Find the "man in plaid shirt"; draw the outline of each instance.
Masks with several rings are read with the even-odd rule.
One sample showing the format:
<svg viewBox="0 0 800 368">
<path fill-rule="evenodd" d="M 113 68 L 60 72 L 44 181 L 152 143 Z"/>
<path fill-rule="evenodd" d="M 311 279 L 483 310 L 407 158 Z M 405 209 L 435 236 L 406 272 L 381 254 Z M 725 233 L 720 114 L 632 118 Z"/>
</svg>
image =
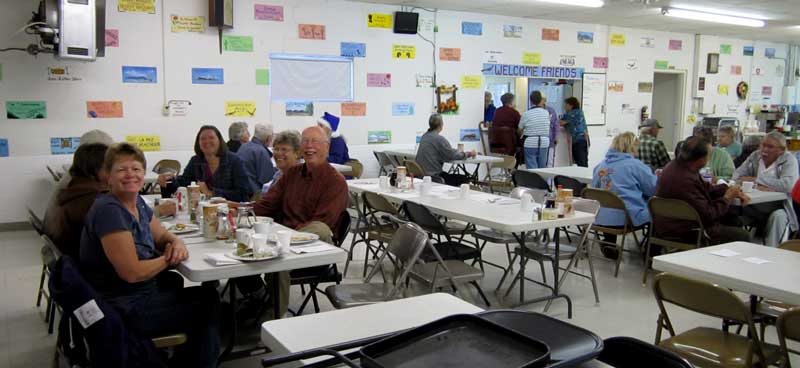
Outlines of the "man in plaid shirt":
<svg viewBox="0 0 800 368">
<path fill-rule="evenodd" d="M 640 131 L 639 159 L 644 163 L 648 165 L 654 170 L 663 168 L 670 160 L 667 150 L 663 142 L 657 139 L 659 131 L 662 127 L 656 119 L 646 119 L 640 126 Z"/>
</svg>

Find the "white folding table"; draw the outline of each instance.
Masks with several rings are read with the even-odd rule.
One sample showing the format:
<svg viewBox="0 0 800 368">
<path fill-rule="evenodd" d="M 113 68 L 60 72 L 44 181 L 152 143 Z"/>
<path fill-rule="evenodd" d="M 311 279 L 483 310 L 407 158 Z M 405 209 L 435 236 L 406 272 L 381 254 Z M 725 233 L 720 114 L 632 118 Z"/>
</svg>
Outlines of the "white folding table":
<svg viewBox="0 0 800 368">
<path fill-rule="evenodd" d="M 800 253 L 746 242 L 735 242 L 658 256 L 653 258 L 653 269 L 712 283 L 734 290 L 753 295 L 792 304 L 800 304 L 800 266 Z M 732 252 L 730 256 L 723 256 L 712 254 L 724 250 Z"/>
<path fill-rule="evenodd" d="M 367 191 L 380 194 L 393 203 L 401 203 L 405 201 L 411 201 L 427 207 L 435 214 L 504 232 L 513 234 L 521 246 L 525 247 L 525 240 L 530 232 L 556 228 L 555 241 L 555 259 L 559 260 L 560 250 L 558 229 L 562 227 L 588 225 L 594 222 L 595 214 L 576 211 L 573 216 L 554 220 L 534 221 L 532 212 L 522 212 L 520 204 L 506 197 L 471 190 L 468 199 L 458 199 L 459 189 L 435 183 L 430 191 L 434 194 L 422 197 L 417 191 L 408 193 L 392 191 L 384 191 L 379 188 L 378 179 L 361 179 L 359 180 L 348 180 L 348 185 L 351 192 L 359 193 Z M 554 284 L 552 295 L 531 300 L 525 300 L 524 294 L 525 266 L 527 260 L 524 251 L 520 257 L 519 288 L 520 304 L 526 304 L 547 301 L 557 298 L 564 298 L 568 303 L 568 314 L 571 319 L 571 301 L 568 296 L 559 293 L 559 267 L 554 267 Z"/>
<path fill-rule="evenodd" d="M 748 205 L 752 205 L 756 204 L 772 202 L 781 202 L 787 200 L 789 198 L 786 194 L 781 192 L 761 191 L 753 189 L 750 193 L 744 193 L 750 197 L 750 201 Z M 741 203 L 738 199 L 733 202 L 733 205 L 741 206 Z"/>
<path fill-rule="evenodd" d="M 489 168 L 488 164 L 497 163 L 503 163 L 504 161 L 503 157 L 482 155 L 477 155 L 474 157 L 461 160 L 456 160 L 448 162 L 452 165 L 453 171 L 462 171 L 467 175 L 471 177 L 474 181 L 478 181 L 478 172 L 481 164 L 487 164 L 487 171 Z M 411 149 L 401 149 L 397 150 L 387 150 L 382 152 L 388 155 L 397 156 L 406 159 L 415 160 L 416 156 L 416 151 Z M 471 174 L 466 168 L 467 163 L 476 165 L 474 170 Z"/>
<path fill-rule="evenodd" d="M 593 169 L 587 167 L 571 166 L 565 166 L 561 167 L 544 168 L 530 169 L 525 170 L 538 174 L 546 179 L 551 179 L 558 175 L 573 178 L 584 184 L 591 184 L 593 177 Z"/>
<path fill-rule="evenodd" d="M 336 169 L 336 171 L 342 174 L 347 175 L 352 173 L 352 168 L 351 166 L 333 163 L 329 164 Z"/>
</svg>

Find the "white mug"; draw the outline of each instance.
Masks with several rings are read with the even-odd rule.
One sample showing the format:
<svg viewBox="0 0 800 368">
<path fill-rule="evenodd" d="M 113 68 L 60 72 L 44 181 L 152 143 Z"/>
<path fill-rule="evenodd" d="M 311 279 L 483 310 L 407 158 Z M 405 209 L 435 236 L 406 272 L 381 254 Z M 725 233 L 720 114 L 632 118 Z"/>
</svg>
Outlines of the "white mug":
<svg viewBox="0 0 800 368">
<path fill-rule="evenodd" d="M 276 231 L 277 245 L 281 254 L 287 254 L 289 251 L 291 242 L 292 232 L 285 230 Z"/>
<path fill-rule="evenodd" d="M 423 183 L 427 184 L 431 184 L 432 182 L 432 177 L 430 176 L 424 176 L 423 179 Z"/>
<path fill-rule="evenodd" d="M 237 244 L 244 244 L 248 246 L 249 247 L 251 236 L 253 232 L 251 229 L 237 229 L 236 232 L 235 236 L 236 238 Z"/>
<path fill-rule="evenodd" d="M 468 184 L 461 184 L 460 189 L 460 198 L 463 199 L 467 199 L 469 196 L 470 189 L 470 185 Z"/>
<path fill-rule="evenodd" d="M 521 211 L 525 212 L 529 212 L 533 210 L 533 200 L 532 196 L 528 193 L 525 193 L 521 196 L 520 201 L 521 207 Z"/>
<path fill-rule="evenodd" d="M 262 234 L 256 233 L 250 237 L 253 243 L 253 249 L 254 257 L 264 257 L 268 251 L 267 242 L 268 237 L 266 234 Z"/>
<path fill-rule="evenodd" d="M 254 224 L 253 228 L 257 234 L 270 234 L 272 226 L 272 219 L 268 219 L 267 221 L 263 222 L 258 222 Z"/>
<path fill-rule="evenodd" d="M 753 191 L 755 182 L 749 181 L 744 181 L 742 184 L 742 191 L 745 193 L 749 193 Z"/>
</svg>

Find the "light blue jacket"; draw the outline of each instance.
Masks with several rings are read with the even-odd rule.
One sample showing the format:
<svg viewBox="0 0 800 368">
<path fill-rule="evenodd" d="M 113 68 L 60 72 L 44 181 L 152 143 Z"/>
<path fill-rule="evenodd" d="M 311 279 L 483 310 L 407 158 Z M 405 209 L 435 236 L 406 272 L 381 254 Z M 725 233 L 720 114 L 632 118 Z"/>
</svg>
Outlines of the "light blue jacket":
<svg viewBox="0 0 800 368">
<path fill-rule="evenodd" d="M 655 194 L 657 178 L 648 166 L 630 154 L 620 152 L 610 148 L 604 160 L 594 168 L 592 186 L 601 189 L 610 190 L 619 196 L 624 202 L 634 226 L 638 226 L 650 222 L 650 216 L 647 206 L 647 199 Z M 625 221 L 624 213 L 619 210 L 601 208 L 596 220 L 597 225 L 616 226 L 623 226 Z"/>
</svg>

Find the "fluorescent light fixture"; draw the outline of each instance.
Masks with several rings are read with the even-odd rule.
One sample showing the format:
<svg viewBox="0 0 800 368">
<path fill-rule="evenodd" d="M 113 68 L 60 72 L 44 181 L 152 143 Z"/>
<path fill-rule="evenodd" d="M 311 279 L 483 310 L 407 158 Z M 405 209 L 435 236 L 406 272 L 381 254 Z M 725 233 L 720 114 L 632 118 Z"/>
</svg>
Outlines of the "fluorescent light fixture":
<svg viewBox="0 0 800 368">
<path fill-rule="evenodd" d="M 682 9 L 671 7 L 664 7 L 661 11 L 663 15 L 679 18 L 686 19 L 710 22 L 752 27 L 764 27 L 766 23 L 762 20 L 736 16 L 726 15 L 701 11 Z"/>
<path fill-rule="evenodd" d="M 604 6 L 604 1 L 600 0 L 536 0 L 539 2 L 551 3 L 555 4 L 564 5 L 579 6 L 597 8 Z"/>
</svg>

